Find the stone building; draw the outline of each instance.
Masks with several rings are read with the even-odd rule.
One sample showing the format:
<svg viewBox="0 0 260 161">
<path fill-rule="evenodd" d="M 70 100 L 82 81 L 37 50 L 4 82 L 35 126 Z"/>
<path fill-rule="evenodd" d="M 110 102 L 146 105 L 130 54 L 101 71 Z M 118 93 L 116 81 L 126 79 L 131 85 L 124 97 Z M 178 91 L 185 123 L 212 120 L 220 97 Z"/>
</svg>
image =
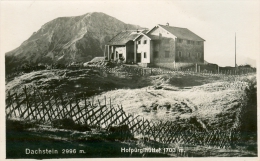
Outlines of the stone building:
<svg viewBox="0 0 260 161">
<path fill-rule="evenodd" d="M 192 65 L 196 63 L 199 64 L 204 62 L 204 39 L 203 39 L 186 28 L 182 28 L 170 26 L 168 25 L 158 25 L 149 30 L 135 31 L 123 31 L 110 40 L 106 46 L 106 50 L 105 55 L 110 59 L 120 59 L 123 57 L 124 63 L 136 63 L 144 67 L 153 66 L 169 68 L 178 68 Z"/>
</svg>

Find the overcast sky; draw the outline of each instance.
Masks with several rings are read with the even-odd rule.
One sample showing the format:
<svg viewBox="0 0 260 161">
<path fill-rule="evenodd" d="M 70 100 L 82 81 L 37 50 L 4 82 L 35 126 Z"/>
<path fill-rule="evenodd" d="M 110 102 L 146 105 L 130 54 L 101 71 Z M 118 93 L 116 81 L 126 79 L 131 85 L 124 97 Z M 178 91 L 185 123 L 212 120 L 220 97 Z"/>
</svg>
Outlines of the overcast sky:
<svg viewBox="0 0 260 161">
<path fill-rule="evenodd" d="M 150 28 L 158 24 L 166 24 L 167 21 L 171 26 L 187 28 L 206 40 L 204 50 L 205 60 L 212 63 L 216 63 L 222 66 L 234 66 L 235 40 L 235 31 L 237 36 L 237 56 L 238 62 L 247 57 L 257 60 L 260 54 L 259 50 L 260 42 L 259 40 L 260 36 L 260 7 L 259 0 L 245 0 L 241 1 L 235 0 L 194 0 L 148 1 L 135 1 L 131 0 L 127 1 L 109 1 L 104 1 L 1 1 L 1 17 L 0 21 L 1 25 L 1 46 L 0 50 L 2 55 L 7 52 L 17 47 L 44 24 L 58 17 L 69 16 L 75 16 L 84 14 L 90 12 L 102 12 L 114 17 L 124 22 L 139 25 L 145 27 Z"/>
</svg>

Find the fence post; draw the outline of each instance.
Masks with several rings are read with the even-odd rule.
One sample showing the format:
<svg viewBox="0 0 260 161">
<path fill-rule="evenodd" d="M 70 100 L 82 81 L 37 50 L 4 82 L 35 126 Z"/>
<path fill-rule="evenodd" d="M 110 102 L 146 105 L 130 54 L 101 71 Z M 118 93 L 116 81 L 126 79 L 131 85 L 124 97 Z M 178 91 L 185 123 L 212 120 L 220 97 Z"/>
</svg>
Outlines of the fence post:
<svg viewBox="0 0 260 161">
<path fill-rule="evenodd" d="M 196 62 L 195 67 L 195 72 L 198 72 L 198 66 Z"/>
<path fill-rule="evenodd" d="M 218 67 L 218 75 L 219 73 L 219 65 Z"/>
<path fill-rule="evenodd" d="M 198 67 L 198 71 L 200 74 L 200 64 Z"/>
<path fill-rule="evenodd" d="M 85 107 L 87 105 L 86 100 L 86 96 L 87 95 L 83 94 L 84 103 Z"/>
<path fill-rule="evenodd" d="M 16 92 L 15 95 L 15 99 L 17 103 L 18 105 L 19 103 L 18 96 Z M 18 111 L 19 115 L 22 114 L 22 111 L 20 107 L 19 106 Z"/>
<path fill-rule="evenodd" d="M 92 102 L 91 106 L 93 109 L 94 103 L 94 95 L 92 98 Z"/>
<path fill-rule="evenodd" d="M 29 112 L 30 107 L 29 96 L 28 95 L 26 86 L 25 85 L 24 90 L 26 102 L 26 110 L 25 111 L 29 110 L 28 111 L 28 117 L 30 113 Z M 32 111 L 32 110 L 31 109 L 31 111 Z M 30 120 L 30 117 L 29 118 Z"/>
<path fill-rule="evenodd" d="M 68 99 L 69 101 L 69 115 L 72 120 L 72 103 L 70 99 Z M 68 93 L 65 94 L 68 95 Z M 67 97 L 68 97 L 68 96 L 67 95 Z"/>
</svg>

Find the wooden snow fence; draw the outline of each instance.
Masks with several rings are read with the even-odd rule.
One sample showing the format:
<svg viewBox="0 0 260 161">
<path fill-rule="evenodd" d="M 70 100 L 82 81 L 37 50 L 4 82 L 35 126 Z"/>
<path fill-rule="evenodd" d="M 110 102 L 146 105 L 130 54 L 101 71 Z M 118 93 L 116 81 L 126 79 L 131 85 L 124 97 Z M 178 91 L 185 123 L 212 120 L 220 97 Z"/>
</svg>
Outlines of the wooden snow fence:
<svg viewBox="0 0 260 161">
<path fill-rule="evenodd" d="M 111 105 L 111 101 L 107 102 L 106 98 L 101 101 L 96 99 L 96 104 L 93 98 L 90 102 L 86 97 L 78 98 L 76 96 L 72 97 L 65 94 L 59 94 L 52 91 L 48 91 L 44 93 L 35 88 L 29 90 L 25 86 L 20 94 L 14 93 L 8 93 L 6 97 L 6 119 L 14 119 L 33 120 L 39 123 L 50 124 L 55 120 L 68 118 L 79 124 L 85 124 L 91 127 L 109 129 L 110 127 L 122 125 L 127 125 L 133 136 L 141 136 L 148 139 L 168 144 L 171 143 L 180 143 L 184 144 L 208 146 L 222 148 L 228 148 L 238 143 L 239 137 L 237 132 L 233 130 L 222 131 L 218 130 L 211 131 L 203 130 L 199 130 L 192 126 L 187 127 L 183 127 L 171 121 L 161 122 L 163 121 L 149 121 L 139 116 L 135 116 L 130 114 L 126 114 L 121 106 L 115 107 Z"/>
</svg>

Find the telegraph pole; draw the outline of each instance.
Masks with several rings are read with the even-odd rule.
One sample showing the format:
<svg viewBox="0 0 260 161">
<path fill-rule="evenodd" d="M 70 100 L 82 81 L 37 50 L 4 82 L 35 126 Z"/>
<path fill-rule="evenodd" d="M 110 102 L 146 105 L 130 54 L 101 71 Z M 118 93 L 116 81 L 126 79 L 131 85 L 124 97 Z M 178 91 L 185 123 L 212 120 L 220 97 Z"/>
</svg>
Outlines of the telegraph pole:
<svg viewBox="0 0 260 161">
<path fill-rule="evenodd" d="M 236 32 L 235 35 L 235 67 L 237 67 L 236 60 Z"/>
</svg>

